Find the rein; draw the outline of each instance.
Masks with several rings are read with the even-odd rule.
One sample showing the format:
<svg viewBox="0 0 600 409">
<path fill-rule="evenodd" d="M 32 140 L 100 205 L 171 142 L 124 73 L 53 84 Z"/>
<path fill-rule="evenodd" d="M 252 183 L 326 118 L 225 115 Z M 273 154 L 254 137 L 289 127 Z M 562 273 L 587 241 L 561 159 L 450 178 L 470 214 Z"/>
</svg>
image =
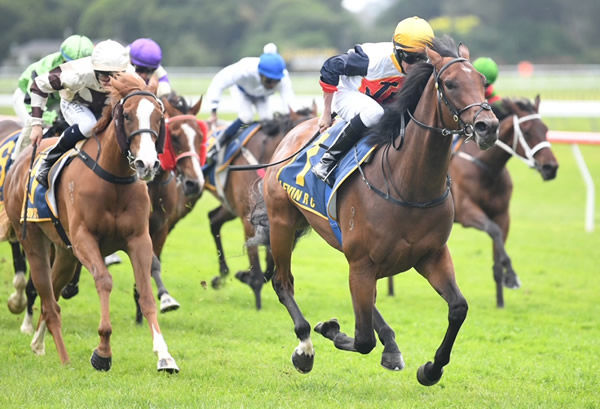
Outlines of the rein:
<svg viewBox="0 0 600 409">
<path fill-rule="evenodd" d="M 421 122 L 414 117 L 410 111 L 407 111 L 410 117 L 416 124 L 425 129 L 438 132 L 444 136 L 448 136 L 452 134 L 463 135 L 468 139 L 472 137 L 474 133 L 473 126 L 464 122 L 461 117 L 464 112 L 473 107 L 480 107 L 474 118 L 475 119 L 483 110 L 491 110 L 491 106 L 487 102 L 473 103 L 459 110 L 449 101 L 444 92 L 440 77 L 443 72 L 451 65 L 455 63 L 468 61 L 467 59 L 460 57 L 451 60 L 442 67 L 439 72 L 436 72 L 434 67 L 436 95 L 437 96 L 438 116 L 444 128 L 433 127 Z M 394 141 L 392 140 L 386 147 L 381 159 L 382 171 L 386 187 L 386 193 L 375 187 L 367 178 L 362 168 L 357 156 L 357 149 L 354 150 L 358 169 L 364 182 L 370 190 L 386 200 L 394 204 L 405 207 L 418 208 L 429 208 L 437 206 L 443 203 L 450 194 L 451 178 L 446 174 L 446 188 L 442 195 L 432 200 L 423 202 L 414 202 L 392 197 L 390 193 L 390 185 L 393 187 L 397 195 L 401 196 L 397 188 L 388 179 L 386 174 L 384 157 L 388 157 L 389 150 Z M 441 104 L 442 100 L 453 116 L 454 121 L 460 125 L 462 129 L 449 129 L 445 126 L 441 112 Z M 405 135 L 406 127 L 403 115 L 401 121 L 400 137 L 401 139 L 399 145 L 393 147 L 399 151 L 403 144 Z"/>
</svg>

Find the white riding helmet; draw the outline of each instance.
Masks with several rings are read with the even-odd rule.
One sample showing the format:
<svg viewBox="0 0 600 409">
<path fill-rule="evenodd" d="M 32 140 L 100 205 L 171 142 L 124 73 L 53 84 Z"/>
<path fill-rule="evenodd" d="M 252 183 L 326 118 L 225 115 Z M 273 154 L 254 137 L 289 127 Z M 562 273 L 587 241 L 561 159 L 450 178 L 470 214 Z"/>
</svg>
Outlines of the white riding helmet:
<svg viewBox="0 0 600 409">
<path fill-rule="evenodd" d="M 124 46 L 117 42 L 109 39 L 109 40 L 102 41 L 95 45 L 91 57 L 92 66 L 94 70 L 98 71 L 121 72 L 127 69 L 129 62 L 129 55 L 127 50 Z"/>
</svg>

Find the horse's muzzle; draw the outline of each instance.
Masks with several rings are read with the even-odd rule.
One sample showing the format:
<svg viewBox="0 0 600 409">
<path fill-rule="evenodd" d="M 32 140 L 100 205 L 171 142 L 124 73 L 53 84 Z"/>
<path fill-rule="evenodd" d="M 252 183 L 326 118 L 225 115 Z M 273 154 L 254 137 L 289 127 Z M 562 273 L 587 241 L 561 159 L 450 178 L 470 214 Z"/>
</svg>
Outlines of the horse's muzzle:
<svg viewBox="0 0 600 409">
<path fill-rule="evenodd" d="M 558 168 L 558 164 L 556 163 L 548 163 L 541 165 L 540 165 L 536 163 L 536 169 L 538 170 L 542 177 L 544 181 L 548 181 L 554 179 L 556 176 Z"/>
<path fill-rule="evenodd" d="M 485 118 L 479 119 L 475 122 L 473 127 L 475 135 L 475 139 L 480 149 L 488 149 L 494 145 L 496 141 L 498 136 L 497 131 L 499 124 L 498 118 Z"/>
<path fill-rule="evenodd" d="M 196 196 L 200 194 L 201 190 L 201 186 L 199 181 L 197 180 L 192 179 L 188 178 L 183 178 L 182 183 L 183 189 L 185 196 Z"/>
<path fill-rule="evenodd" d="M 141 159 L 136 159 L 134 163 L 135 168 L 138 178 L 147 182 L 152 180 L 155 176 L 159 169 L 160 165 L 160 161 L 157 159 L 151 163 L 147 163 Z"/>
</svg>

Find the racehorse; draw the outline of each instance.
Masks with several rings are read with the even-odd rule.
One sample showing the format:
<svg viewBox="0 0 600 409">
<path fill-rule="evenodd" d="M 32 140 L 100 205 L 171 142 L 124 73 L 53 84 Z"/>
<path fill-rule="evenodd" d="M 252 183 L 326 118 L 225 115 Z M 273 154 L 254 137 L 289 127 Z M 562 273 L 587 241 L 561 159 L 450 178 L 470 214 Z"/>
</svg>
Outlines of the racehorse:
<svg viewBox="0 0 600 409">
<path fill-rule="evenodd" d="M 254 235 L 254 228 L 249 219 L 251 207 L 251 192 L 264 175 L 264 168 L 253 171 L 238 171 L 230 172 L 224 190 L 225 197 L 219 196 L 215 189 L 209 189 L 222 204 L 208 213 L 211 232 L 216 245 L 219 262 L 219 276 L 214 277 L 211 283 L 214 288 L 219 288 L 229 273 L 221 240 L 221 229 L 224 223 L 237 217 L 241 219 L 244 228 L 245 242 Z M 258 130 L 234 158 L 230 162 L 230 166 L 242 166 L 249 164 L 266 163 L 271 157 L 275 149 L 285 134 L 299 123 L 317 115 L 316 103 L 312 102 L 314 106 L 296 111 L 290 110 L 289 114 L 275 116 L 273 120 L 265 121 Z M 248 270 L 238 271 L 235 275 L 240 281 L 250 286 L 254 293 L 256 309 L 262 309 L 261 290 L 266 278 L 272 276 L 273 270 L 273 263 L 269 249 L 266 250 L 266 271 L 262 271 L 260 264 L 258 246 L 248 246 L 247 249 L 250 266 Z"/>
<path fill-rule="evenodd" d="M 355 338 L 340 331 L 340 325 L 335 319 L 317 324 L 315 331 L 333 341 L 336 348 L 366 354 L 376 346 L 375 330 L 384 346 L 381 364 L 388 369 L 399 370 L 405 366 L 393 332 L 375 306 L 377 279 L 390 276 L 414 267 L 446 301 L 449 307 L 447 331 L 433 361 L 422 365 L 417 372 L 418 381 L 424 385 L 433 385 L 441 378 L 444 366 L 448 364 L 452 347 L 467 313 L 467 302 L 457 286 L 452 260 L 446 243 L 452 227 L 453 207 L 447 174 L 451 153 L 452 134 L 472 135 L 480 148 L 485 149 L 495 144 L 498 122 L 484 98 L 484 79 L 470 63 L 468 50 L 463 44 L 457 48 L 450 36 L 433 40 L 432 48 L 426 50 L 429 61 L 415 65 L 409 73 L 401 90 L 369 137 L 371 142 L 382 145 L 367 162 L 356 162 L 359 171 L 347 176 L 338 189 L 335 208 L 341 233 L 341 245 L 331 228 L 330 221 L 297 204 L 286 191 L 276 176 L 286 163 L 267 169 L 262 192 L 264 203 L 258 199 L 252 218 L 257 229 L 256 242 L 270 241 L 275 267 L 272 283 L 280 301 L 286 308 L 294 323 L 294 330 L 300 342 L 292 354 L 292 362 L 298 371 L 305 373 L 311 370 L 314 362 L 314 351 L 310 335 L 311 328 L 294 299 L 294 282 L 291 270 L 291 255 L 297 231 L 311 227 L 331 246 L 343 252 L 349 264 L 349 281 L 355 316 Z M 274 153 L 272 163 L 287 158 L 313 138 L 318 128 L 316 119 L 304 122 L 289 132 Z M 322 148 L 316 144 L 309 152 Z M 411 119 L 405 127 L 407 112 Z M 306 173 L 312 163 L 306 163 Z"/>
<path fill-rule="evenodd" d="M 179 308 L 179 304 L 174 298 L 170 296 L 162 280 L 160 257 L 168 234 L 179 220 L 190 212 L 201 195 L 204 187 L 204 178 L 201 167 L 204 161 L 205 151 L 206 125 L 195 117 L 201 108 L 202 98 L 191 108 L 184 99 L 172 95 L 170 99 L 162 98 L 166 115 L 166 141 L 164 154 L 160 155 L 161 163 L 161 168 L 155 178 L 148 183 L 148 192 L 150 197 L 152 208 L 149 221 L 150 235 L 152 240 L 153 252 L 151 275 L 156 282 L 161 313 Z M 134 284 L 134 299 L 136 303 L 136 322 L 142 324 L 142 313 L 138 302 L 139 294 Z"/>
<path fill-rule="evenodd" d="M 514 155 L 539 172 L 545 181 L 555 178 L 559 166 L 546 138 L 548 128 L 542 121 L 538 112 L 540 99 L 538 94 L 533 103 L 527 99 L 517 99 L 505 98 L 493 106 L 495 115 L 500 119 L 499 134 L 496 146 L 482 152 L 469 143 L 463 143 L 455 154 L 449 168 L 452 181 L 452 192 L 455 208 L 455 221 L 466 227 L 473 227 L 488 234 L 493 241 L 493 275 L 496 286 L 496 303 L 499 308 L 504 306 L 503 286 L 510 288 L 520 288 L 520 282 L 513 268 L 511 260 L 506 251 L 505 246 L 510 223 L 509 208 L 513 185 L 506 163 Z"/>
<path fill-rule="evenodd" d="M 102 257 L 117 250 L 123 250 L 129 255 L 133 268 L 143 313 L 149 324 L 153 340 L 153 349 L 158 355 L 157 370 L 171 373 L 179 370 L 160 331 L 150 280 L 152 245 L 149 233 L 150 202 L 145 181 L 152 179 L 160 164 L 157 156 L 164 144 L 164 121 L 162 104 L 152 92 L 156 88 L 146 86 L 142 79 L 130 74 L 120 74 L 111 79 L 110 104 L 106 106 L 94 130 L 94 138 L 89 139 L 79 148 L 71 162 L 51 186 L 56 197 L 57 221 L 28 222 L 24 233 L 21 218 L 25 196 L 24 187 L 28 185 L 30 148 L 26 149 L 18 158 L 7 174 L 5 188 L 7 213 L 29 261 L 32 278 L 42 302 L 40 321 L 32 342 L 32 349 L 39 354 L 44 353 L 44 335 L 47 327 L 53 337 L 62 364 L 69 361 L 62 334 L 60 308 L 57 302 L 61 290 L 72 277 L 78 261 L 93 275 L 100 301 L 101 318 L 98 330 L 100 341 L 91 358 L 91 365 L 98 370 L 109 370 L 112 363 L 110 340 L 111 332 L 109 299 L 112 286 L 112 279 Z M 53 264 L 49 265 L 52 245 L 55 249 Z M 43 141 L 40 148 L 48 147 L 53 141 Z M 38 184 L 33 181 L 30 191 L 35 192 Z"/>
</svg>

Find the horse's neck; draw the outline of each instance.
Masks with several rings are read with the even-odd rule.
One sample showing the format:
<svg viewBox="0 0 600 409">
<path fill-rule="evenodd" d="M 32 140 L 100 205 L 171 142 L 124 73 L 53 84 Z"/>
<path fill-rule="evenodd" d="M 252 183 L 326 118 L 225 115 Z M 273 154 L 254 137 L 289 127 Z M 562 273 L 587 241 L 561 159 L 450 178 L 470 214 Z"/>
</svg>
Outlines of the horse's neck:
<svg viewBox="0 0 600 409">
<path fill-rule="evenodd" d="M 401 192 L 407 199 L 418 200 L 427 200 L 440 195 L 446 188 L 446 181 L 451 154 L 451 135 L 445 136 L 438 131 L 433 131 L 417 125 L 414 121 L 410 121 L 406 130 L 405 145 L 400 151 L 398 164 L 393 166 L 396 175 L 395 179 L 401 187 Z M 433 127 L 442 128 L 437 111 L 438 107 L 432 80 L 425 89 L 413 116 L 421 122 Z"/>
<path fill-rule="evenodd" d="M 115 176 L 122 177 L 126 177 L 131 176 L 134 172 L 130 166 L 128 159 L 121 151 L 118 145 L 114 127 L 111 123 L 108 128 L 98 136 L 98 141 L 100 144 L 100 155 L 97 161 L 102 168 Z M 91 152 L 87 152 L 96 160 L 96 152 L 93 152 L 97 146 Z"/>
</svg>

